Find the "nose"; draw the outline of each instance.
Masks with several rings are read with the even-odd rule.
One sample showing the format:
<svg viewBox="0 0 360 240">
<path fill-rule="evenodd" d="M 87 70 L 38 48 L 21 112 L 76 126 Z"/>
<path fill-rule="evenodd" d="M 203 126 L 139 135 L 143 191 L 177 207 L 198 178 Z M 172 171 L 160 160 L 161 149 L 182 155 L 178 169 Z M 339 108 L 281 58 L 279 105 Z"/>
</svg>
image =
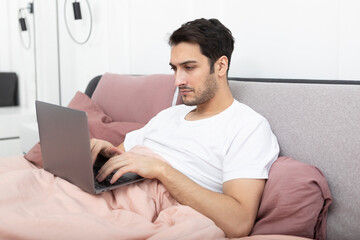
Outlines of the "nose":
<svg viewBox="0 0 360 240">
<path fill-rule="evenodd" d="M 178 87 L 184 85 L 188 84 L 187 83 L 185 74 L 182 73 L 182 71 L 176 71 L 175 74 L 175 86 Z"/>
</svg>

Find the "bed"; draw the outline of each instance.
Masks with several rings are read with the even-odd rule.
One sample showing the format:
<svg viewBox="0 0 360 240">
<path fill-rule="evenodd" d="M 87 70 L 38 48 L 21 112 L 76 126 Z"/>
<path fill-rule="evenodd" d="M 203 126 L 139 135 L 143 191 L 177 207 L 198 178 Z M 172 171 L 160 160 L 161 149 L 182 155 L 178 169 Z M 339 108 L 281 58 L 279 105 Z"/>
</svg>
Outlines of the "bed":
<svg viewBox="0 0 360 240">
<path fill-rule="evenodd" d="M 238 239 L 260 240 L 273 239 L 356 239 L 360 237 L 360 231 L 357 226 L 360 214 L 356 201 L 360 195 L 357 187 L 353 190 L 353 182 L 359 179 L 359 131 L 360 113 L 356 106 L 356 99 L 359 100 L 360 86 L 358 82 L 321 82 L 305 80 L 263 79 L 249 79 L 231 78 L 229 83 L 235 98 L 253 108 L 268 119 L 279 141 L 281 150 L 279 159 L 273 164 L 262 198 L 255 225 L 250 236 Z M 24 156 L 17 156 L 0 159 L 0 210 L 1 214 L 0 239 L 185 239 L 226 239 L 224 233 L 209 219 L 189 207 L 177 203 L 157 180 L 147 180 L 98 195 L 86 193 L 74 185 L 42 169 L 41 149 L 39 142 Z M 88 112 L 90 136 L 107 140 L 116 145 L 122 142 L 127 132 L 140 128 L 156 114 L 163 109 L 181 103 L 173 83 L 173 76 L 164 74 L 141 76 L 134 76 L 107 73 L 93 78 L 84 92 L 77 92 L 68 106 Z M 147 154 L 154 154 L 148 149 L 140 147 L 132 150 Z M 150 86 L 158 86 L 155 90 L 147 91 Z"/>
</svg>

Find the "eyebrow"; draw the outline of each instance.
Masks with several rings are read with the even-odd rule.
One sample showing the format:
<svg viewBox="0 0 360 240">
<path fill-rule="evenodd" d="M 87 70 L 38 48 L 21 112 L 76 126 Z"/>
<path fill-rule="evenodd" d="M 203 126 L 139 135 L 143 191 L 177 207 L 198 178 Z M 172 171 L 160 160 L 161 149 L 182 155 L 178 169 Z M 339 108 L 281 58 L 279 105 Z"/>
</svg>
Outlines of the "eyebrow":
<svg viewBox="0 0 360 240">
<path fill-rule="evenodd" d="M 180 66 L 185 65 L 191 63 L 197 63 L 197 61 L 195 60 L 189 60 L 179 63 Z M 173 67 L 176 66 L 170 62 L 169 65 Z"/>
</svg>

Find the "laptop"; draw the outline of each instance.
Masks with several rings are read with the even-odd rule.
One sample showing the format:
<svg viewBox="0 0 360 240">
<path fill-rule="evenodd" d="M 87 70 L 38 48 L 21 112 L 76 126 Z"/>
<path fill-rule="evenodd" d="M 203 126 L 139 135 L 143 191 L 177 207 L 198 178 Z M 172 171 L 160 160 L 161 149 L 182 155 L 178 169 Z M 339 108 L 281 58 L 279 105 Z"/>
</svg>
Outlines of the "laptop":
<svg viewBox="0 0 360 240">
<path fill-rule="evenodd" d="M 87 113 L 83 111 L 73 109 L 39 101 L 36 101 L 36 110 L 43 163 L 44 169 L 51 173 L 68 181 L 82 189 L 90 193 L 95 194 L 114 189 L 118 187 L 145 179 L 134 173 L 126 173 L 117 181 L 113 184 L 110 184 L 110 179 L 114 173 L 110 174 L 103 182 L 98 182 L 95 177 L 98 171 L 107 159 L 99 155 L 94 164 L 92 162 L 90 146 L 90 142 Z"/>
</svg>

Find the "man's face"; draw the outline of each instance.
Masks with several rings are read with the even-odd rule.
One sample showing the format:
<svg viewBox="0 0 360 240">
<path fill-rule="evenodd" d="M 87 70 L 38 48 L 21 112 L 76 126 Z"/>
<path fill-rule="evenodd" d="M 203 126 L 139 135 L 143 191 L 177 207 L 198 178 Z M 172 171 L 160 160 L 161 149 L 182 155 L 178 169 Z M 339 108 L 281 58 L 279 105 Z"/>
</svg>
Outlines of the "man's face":
<svg viewBox="0 0 360 240">
<path fill-rule="evenodd" d="M 171 54 L 170 65 L 174 71 L 175 77 L 175 85 L 179 88 L 179 92 L 185 105 L 201 105 L 213 98 L 218 88 L 217 81 L 214 73 L 210 74 L 210 65 L 207 57 L 201 53 L 200 47 L 198 44 L 183 42 L 171 47 Z"/>
</svg>

